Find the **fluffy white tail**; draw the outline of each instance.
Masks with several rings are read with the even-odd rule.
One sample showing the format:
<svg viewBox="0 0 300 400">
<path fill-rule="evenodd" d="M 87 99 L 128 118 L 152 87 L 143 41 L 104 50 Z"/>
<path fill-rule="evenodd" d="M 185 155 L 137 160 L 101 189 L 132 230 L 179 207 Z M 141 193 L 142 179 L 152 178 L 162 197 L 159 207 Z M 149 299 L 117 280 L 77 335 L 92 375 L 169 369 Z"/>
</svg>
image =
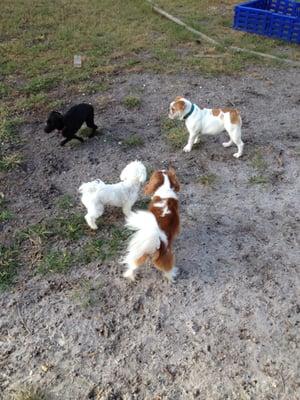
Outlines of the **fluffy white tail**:
<svg viewBox="0 0 300 400">
<path fill-rule="evenodd" d="M 88 193 L 93 193 L 103 186 L 105 186 L 105 184 L 103 181 L 99 180 L 95 180 L 87 183 L 83 183 L 79 188 L 79 193 L 83 194 Z"/>
<path fill-rule="evenodd" d="M 133 235 L 129 243 L 127 251 L 127 255 L 125 256 L 124 263 L 129 264 L 136 260 L 144 255 L 150 255 L 154 254 L 156 250 L 160 249 L 161 242 L 167 243 L 167 238 L 164 232 L 158 227 L 157 221 L 155 217 L 151 212 L 147 211 L 139 211 L 135 212 L 132 212 L 127 219 L 126 225 L 129 229 L 136 231 Z"/>
</svg>

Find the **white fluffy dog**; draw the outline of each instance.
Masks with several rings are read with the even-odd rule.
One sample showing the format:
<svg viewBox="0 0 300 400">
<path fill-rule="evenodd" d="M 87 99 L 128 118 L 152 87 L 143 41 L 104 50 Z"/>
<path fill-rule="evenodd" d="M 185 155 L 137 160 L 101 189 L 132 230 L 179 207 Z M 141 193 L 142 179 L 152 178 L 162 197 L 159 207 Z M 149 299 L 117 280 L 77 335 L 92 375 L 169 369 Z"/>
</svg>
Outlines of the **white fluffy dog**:
<svg viewBox="0 0 300 400">
<path fill-rule="evenodd" d="M 138 198 L 138 194 L 141 184 L 145 183 L 147 176 L 146 167 L 139 161 L 133 161 L 124 168 L 120 175 L 121 182 L 114 184 L 106 184 L 100 180 L 84 183 L 80 186 L 79 191 L 82 195 L 81 200 L 83 204 L 87 209 L 87 213 L 85 216 L 85 220 L 91 229 L 97 229 L 96 220 L 99 217 L 103 214 L 105 204 L 118 207 L 122 207 L 123 212 L 127 217 L 130 213 L 132 207 Z"/>
</svg>

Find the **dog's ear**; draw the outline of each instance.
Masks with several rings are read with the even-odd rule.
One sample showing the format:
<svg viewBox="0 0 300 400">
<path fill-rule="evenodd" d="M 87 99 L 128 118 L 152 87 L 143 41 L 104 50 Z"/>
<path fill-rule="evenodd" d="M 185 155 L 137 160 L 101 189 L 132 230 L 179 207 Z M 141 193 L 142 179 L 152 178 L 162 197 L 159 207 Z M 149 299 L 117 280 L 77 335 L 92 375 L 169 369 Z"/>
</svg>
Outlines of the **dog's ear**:
<svg viewBox="0 0 300 400">
<path fill-rule="evenodd" d="M 171 187 L 175 190 L 173 191 L 179 192 L 180 188 L 180 185 L 178 179 L 176 175 L 175 169 L 171 166 L 170 166 L 168 170 L 168 175 L 170 182 Z"/>
<path fill-rule="evenodd" d="M 163 173 L 160 171 L 155 171 L 151 176 L 149 182 L 145 185 L 144 190 L 144 194 L 149 195 L 153 194 L 161 185 L 163 185 L 164 180 Z"/>
</svg>

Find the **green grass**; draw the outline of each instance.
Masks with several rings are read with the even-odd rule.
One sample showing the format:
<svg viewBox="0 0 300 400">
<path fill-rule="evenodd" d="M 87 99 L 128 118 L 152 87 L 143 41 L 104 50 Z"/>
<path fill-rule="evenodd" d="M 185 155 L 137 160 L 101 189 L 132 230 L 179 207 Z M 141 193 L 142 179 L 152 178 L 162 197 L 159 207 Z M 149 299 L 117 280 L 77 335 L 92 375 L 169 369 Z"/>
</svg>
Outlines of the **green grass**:
<svg viewBox="0 0 300 400">
<path fill-rule="evenodd" d="M 264 185 L 268 183 L 269 181 L 269 180 L 266 176 L 260 175 L 254 175 L 256 176 L 251 176 L 248 181 L 252 185 Z"/>
<path fill-rule="evenodd" d="M 21 164 L 22 160 L 22 156 L 18 153 L 9 153 L 2 156 L 0 151 L 0 172 L 6 172 L 11 170 L 17 166 L 18 166 Z"/>
<path fill-rule="evenodd" d="M 204 186 L 211 186 L 215 183 L 217 179 L 217 175 L 211 173 L 209 174 L 203 175 L 199 177 L 199 182 Z"/>
<path fill-rule="evenodd" d="M 182 149 L 185 145 L 187 141 L 187 133 L 184 125 L 181 121 L 177 121 L 169 119 L 168 120 L 167 118 L 162 120 L 161 125 L 161 131 L 162 133 L 166 138 L 169 144 L 175 149 Z"/>
<path fill-rule="evenodd" d="M 73 206 L 74 208 L 75 202 L 72 196 L 67 194 L 65 195 L 63 195 L 57 199 L 57 203 L 56 203 L 58 207 L 62 210 L 68 210 L 72 209 Z"/>
<path fill-rule="evenodd" d="M 17 247 L 8 247 L 0 244 L 0 290 L 5 290 L 15 281 L 17 273 L 18 265 L 18 260 L 19 252 Z"/>
<path fill-rule="evenodd" d="M 251 161 L 251 166 L 258 171 L 264 171 L 266 170 L 268 166 L 266 161 L 263 157 L 260 151 L 256 151 Z"/>
<path fill-rule="evenodd" d="M 46 392 L 46 391 L 38 387 L 28 385 L 23 388 L 18 389 L 11 395 L 10 400 L 50 400 L 50 398 Z"/>
<path fill-rule="evenodd" d="M 132 95 L 127 95 L 129 96 L 124 97 L 122 103 L 123 101 L 123 105 L 128 109 L 135 109 L 140 107 L 141 103 L 140 97 Z"/>
<path fill-rule="evenodd" d="M 141 136 L 140 136 L 136 134 L 131 134 L 133 135 L 129 135 L 123 142 L 124 145 L 128 147 L 138 147 L 144 145 L 144 141 Z"/>
<path fill-rule="evenodd" d="M 42 274 L 55 273 L 66 273 L 71 267 L 73 263 L 74 259 L 74 255 L 69 252 L 70 251 L 64 250 L 64 251 L 52 249 L 45 253 L 40 263 L 39 263 L 37 267 L 37 272 Z"/>
</svg>

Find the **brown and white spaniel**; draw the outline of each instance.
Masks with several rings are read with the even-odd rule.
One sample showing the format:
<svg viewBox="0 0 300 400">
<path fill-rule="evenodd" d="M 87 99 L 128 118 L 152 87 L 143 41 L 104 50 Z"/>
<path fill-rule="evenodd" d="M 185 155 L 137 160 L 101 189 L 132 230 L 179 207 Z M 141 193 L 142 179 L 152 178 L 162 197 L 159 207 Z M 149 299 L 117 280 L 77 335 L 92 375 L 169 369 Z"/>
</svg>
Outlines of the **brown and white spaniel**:
<svg viewBox="0 0 300 400">
<path fill-rule="evenodd" d="M 167 170 L 160 170 L 153 173 L 148 183 L 144 189 L 145 194 L 153 196 L 148 207 L 148 211 L 142 211 L 132 212 L 127 219 L 126 226 L 130 229 L 135 231 L 130 241 L 124 261 L 127 266 L 124 276 L 134 281 L 135 275 L 135 270 L 141 265 L 145 263 L 148 259 L 152 261 L 156 268 L 164 272 L 167 279 L 173 282 L 177 272 L 172 246 L 175 237 L 178 235 L 180 223 L 178 201 L 176 193 L 181 189 L 174 169 L 170 168 Z"/>
</svg>

